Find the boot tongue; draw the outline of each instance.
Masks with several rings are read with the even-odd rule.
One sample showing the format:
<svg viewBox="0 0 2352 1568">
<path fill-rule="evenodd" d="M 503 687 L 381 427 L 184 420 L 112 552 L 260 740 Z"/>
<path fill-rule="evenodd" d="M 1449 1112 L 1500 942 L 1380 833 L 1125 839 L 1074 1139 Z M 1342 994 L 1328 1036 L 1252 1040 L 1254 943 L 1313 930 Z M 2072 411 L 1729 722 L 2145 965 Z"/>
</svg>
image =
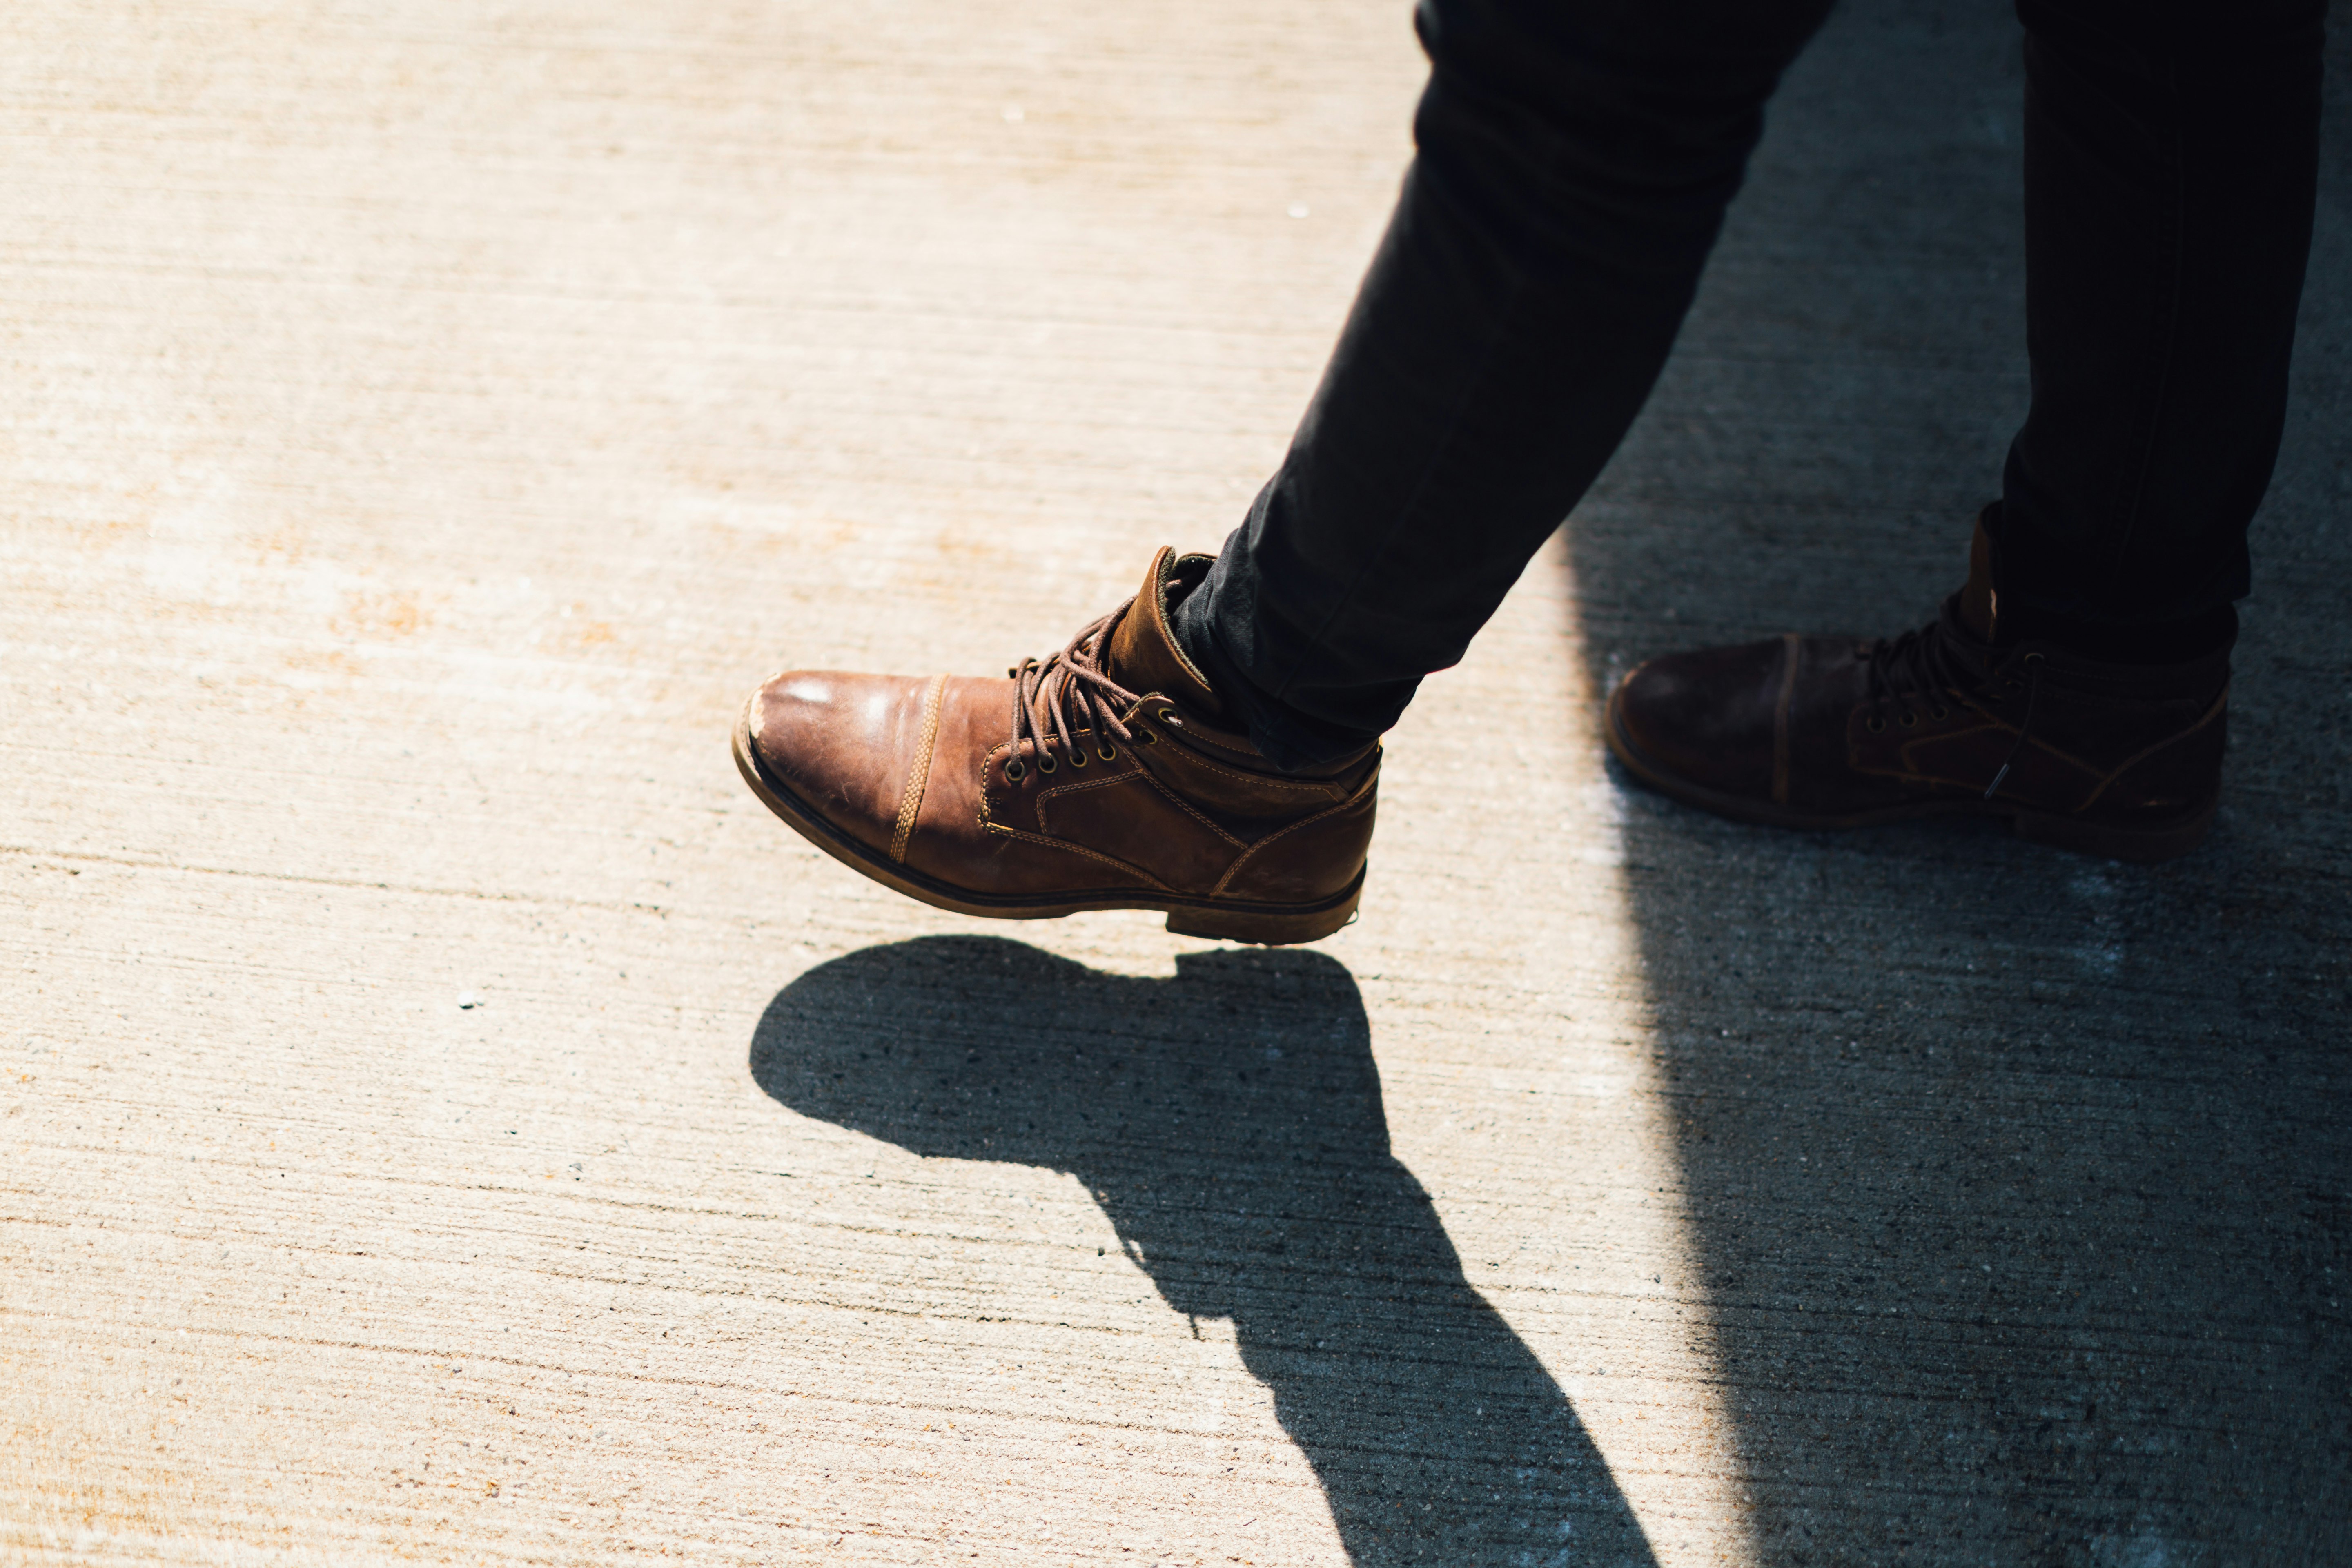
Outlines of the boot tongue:
<svg viewBox="0 0 2352 1568">
<path fill-rule="evenodd" d="M 1101 658 L 1104 672 L 1124 688 L 1139 694 L 1160 691 L 1205 719 L 1222 718 L 1223 710 L 1206 680 L 1174 639 L 1168 619 L 1171 604 L 1199 584 L 1213 559 L 1204 555 L 1179 556 L 1164 546 L 1155 556 L 1141 590 L 1108 635 Z"/>
<path fill-rule="evenodd" d="M 1958 596 L 1959 620 L 1978 641 L 1989 645 L 1995 642 L 1998 626 L 1998 605 L 1992 584 L 1992 542 L 1984 520 L 1990 507 L 1977 520 L 1971 543 L 1969 575 Z"/>
</svg>

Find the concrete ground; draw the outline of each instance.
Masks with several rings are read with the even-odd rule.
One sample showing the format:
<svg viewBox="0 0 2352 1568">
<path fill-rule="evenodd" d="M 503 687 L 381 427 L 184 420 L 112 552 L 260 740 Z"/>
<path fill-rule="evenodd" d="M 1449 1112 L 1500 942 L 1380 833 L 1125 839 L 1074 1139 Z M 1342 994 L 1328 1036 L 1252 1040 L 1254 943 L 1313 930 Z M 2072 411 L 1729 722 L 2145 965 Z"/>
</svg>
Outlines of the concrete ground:
<svg viewBox="0 0 2352 1568">
<path fill-rule="evenodd" d="M 0 25 L 0 1558 L 9 1563 L 1867 1563 L 2304 1564 L 2352 1560 L 2352 1135 L 2346 1124 L 2352 437 L 2352 55 L 2333 45 L 2326 173 L 2285 451 L 2257 532 L 2222 822 L 2198 856 L 2150 870 L 2070 858 L 1979 827 L 1802 837 L 1721 824 L 1629 789 L 1600 759 L 1595 698 L 1627 663 L 1682 644 L 1808 626 L 1895 631 L 1930 611 L 2022 405 L 2014 26 L 1999 14 L 1890 0 L 1848 7 L 1793 75 L 1677 357 L 1630 445 L 1461 668 L 1435 679 L 1396 735 L 1363 920 L 1314 949 L 1263 952 L 1171 938 L 1143 915 L 995 927 L 907 904 L 817 856 L 736 781 L 725 731 L 749 684 L 786 664 L 985 672 L 1050 647 L 1132 589 L 1154 544 L 1213 545 L 1280 455 L 1402 169 L 1419 66 L 1402 5 L 1011 3 L 19 5 Z"/>
</svg>

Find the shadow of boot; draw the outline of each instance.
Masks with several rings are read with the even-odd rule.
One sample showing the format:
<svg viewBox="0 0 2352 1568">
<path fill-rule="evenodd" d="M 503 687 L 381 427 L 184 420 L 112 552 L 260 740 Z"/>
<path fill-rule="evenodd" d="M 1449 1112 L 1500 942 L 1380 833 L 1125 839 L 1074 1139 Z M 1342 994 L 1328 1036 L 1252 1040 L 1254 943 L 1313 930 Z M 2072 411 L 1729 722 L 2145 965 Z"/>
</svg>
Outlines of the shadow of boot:
<svg viewBox="0 0 2352 1568">
<path fill-rule="evenodd" d="M 1169 1306 L 1193 1317 L 1230 1318 L 1244 1365 L 1271 1390 L 1280 1421 L 1314 1467 L 1351 1559 L 1358 1563 L 1610 1564 L 1652 1561 L 1644 1537 L 1561 1390 L 1518 1337 L 1470 1286 L 1426 1193 L 1391 1155 L 1361 997 L 1340 963 L 1310 952 L 1218 952 L 1181 956 L 1172 981 L 1109 976 L 1007 940 L 945 937 L 877 947 L 818 967 L 778 994 L 759 1025 L 751 1054 L 754 1080 L 783 1105 L 929 1157 L 1014 1162 L 1071 1173 L 1089 1189 Z"/>
</svg>

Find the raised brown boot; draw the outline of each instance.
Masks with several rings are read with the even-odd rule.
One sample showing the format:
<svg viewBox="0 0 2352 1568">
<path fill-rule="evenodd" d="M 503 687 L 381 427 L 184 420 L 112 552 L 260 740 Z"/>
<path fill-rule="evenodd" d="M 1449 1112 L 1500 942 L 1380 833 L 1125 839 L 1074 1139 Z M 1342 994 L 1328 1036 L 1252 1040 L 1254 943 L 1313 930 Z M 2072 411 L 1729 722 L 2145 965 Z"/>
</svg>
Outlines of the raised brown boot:
<svg viewBox="0 0 2352 1568">
<path fill-rule="evenodd" d="M 1043 661 L 1024 659 L 1003 679 L 792 671 L 772 678 L 750 698 L 735 732 L 734 754 L 747 784 L 785 822 L 841 862 L 914 899 L 961 913 L 1024 920 L 1114 908 L 1163 910 L 1176 933 L 1271 944 L 1312 942 L 1346 925 L 1358 905 L 1374 820 L 1379 745 L 1305 773 L 1276 773 L 1243 736 L 1223 728 L 1219 700 L 1169 633 L 1168 606 L 1200 581 L 1211 560 L 1160 551 L 1139 595 Z"/>
<path fill-rule="evenodd" d="M 2084 853 L 2131 861 L 2157 861 L 2187 853 L 2206 837 L 2218 800 L 2229 679 L 2228 647 L 2168 665 L 2096 662 L 2044 641 L 2001 637 L 1990 585 L 1989 541 L 1979 519 L 1968 586 L 1948 597 L 1937 622 L 1889 641 L 1790 634 L 1770 641 L 1666 656 L 1629 672 L 1609 700 L 1606 732 L 1612 751 L 1637 778 L 1674 798 L 1739 820 L 1804 829 L 1847 828 L 1950 813 L 2009 817 L 2021 836 Z"/>
</svg>

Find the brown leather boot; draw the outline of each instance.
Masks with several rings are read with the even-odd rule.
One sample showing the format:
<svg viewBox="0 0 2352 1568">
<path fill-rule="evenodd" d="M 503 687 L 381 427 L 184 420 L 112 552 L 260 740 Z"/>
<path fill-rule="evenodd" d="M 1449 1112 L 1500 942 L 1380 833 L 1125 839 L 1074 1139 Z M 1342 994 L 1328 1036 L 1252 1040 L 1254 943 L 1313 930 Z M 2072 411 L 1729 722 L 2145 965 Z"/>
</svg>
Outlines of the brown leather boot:
<svg viewBox="0 0 2352 1568">
<path fill-rule="evenodd" d="M 1634 776 L 1675 799 L 1741 820 L 1803 829 L 1847 828 L 1948 813 L 2007 816 L 2020 836 L 2085 853 L 2134 862 L 2184 855 L 2206 836 L 2218 801 L 2229 677 L 2228 648 L 2169 665 L 2103 663 L 2047 642 L 2000 637 L 1990 585 L 1989 542 L 1979 519 L 1969 584 L 1948 598 L 1937 623 L 1888 641 L 1790 634 L 1771 641 L 1670 655 L 1629 672 L 1609 701 L 1606 731 L 1612 751 Z"/>
<path fill-rule="evenodd" d="M 773 812 L 819 847 L 866 876 L 929 904 L 963 913 L 1018 919 L 1109 909 L 1162 910 L 1176 933 L 1271 944 L 1312 942 L 1346 925 L 1358 905 L 1374 821 L 1379 746 L 1297 775 L 1274 772 L 1244 737 L 1223 728 L 1219 700 L 1169 633 L 1169 604 L 1201 581 L 1211 557 L 1157 554 L 1139 594 L 1045 660 L 1024 659 L 1003 679 L 792 671 L 769 679 L 748 701 L 734 737 L 734 754 L 747 784 Z"/>
</svg>

